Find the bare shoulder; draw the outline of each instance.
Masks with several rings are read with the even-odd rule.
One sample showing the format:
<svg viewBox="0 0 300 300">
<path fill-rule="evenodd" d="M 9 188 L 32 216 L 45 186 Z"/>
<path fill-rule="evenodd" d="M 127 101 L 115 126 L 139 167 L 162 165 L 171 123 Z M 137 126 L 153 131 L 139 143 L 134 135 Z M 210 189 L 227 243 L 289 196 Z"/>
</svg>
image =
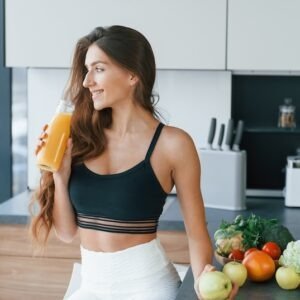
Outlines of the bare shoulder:
<svg viewBox="0 0 300 300">
<path fill-rule="evenodd" d="M 177 127 L 165 125 L 163 130 L 165 139 L 166 141 L 167 139 L 168 143 L 174 143 L 174 145 L 178 144 L 181 145 L 187 143 L 193 142 L 193 141 L 190 135 L 185 131 L 184 130 Z"/>
<path fill-rule="evenodd" d="M 182 129 L 176 127 L 170 126 L 164 126 L 162 143 L 163 145 L 164 150 L 168 153 L 169 156 L 173 156 L 173 155 L 177 157 L 184 155 L 188 155 L 195 152 L 196 150 L 192 137 L 185 131 Z"/>
</svg>

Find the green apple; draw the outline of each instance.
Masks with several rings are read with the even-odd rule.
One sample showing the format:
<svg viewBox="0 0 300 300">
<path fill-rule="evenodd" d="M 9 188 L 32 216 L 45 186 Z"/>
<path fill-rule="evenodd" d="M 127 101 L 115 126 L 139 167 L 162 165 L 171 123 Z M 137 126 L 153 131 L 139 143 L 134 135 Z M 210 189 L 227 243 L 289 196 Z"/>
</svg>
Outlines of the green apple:
<svg viewBox="0 0 300 300">
<path fill-rule="evenodd" d="M 290 290 L 295 289 L 299 286 L 300 282 L 300 275 L 295 272 L 295 270 L 289 267 L 279 267 L 276 272 L 275 277 L 278 284 L 282 289 Z"/>
<path fill-rule="evenodd" d="M 245 282 L 247 278 L 247 270 L 245 266 L 238 262 L 232 261 L 225 264 L 222 271 L 231 279 L 231 281 L 239 285 L 240 288 Z"/>
<path fill-rule="evenodd" d="M 201 275 L 198 288 L 203 300 L 225 300 L 228 296 L 230 293 L 232 289 L 232 284 L 230 279 L 227 275 L 222 272 L 218 271 L 210 271 L 212 272 L 207 272 Z"/>
</svg>

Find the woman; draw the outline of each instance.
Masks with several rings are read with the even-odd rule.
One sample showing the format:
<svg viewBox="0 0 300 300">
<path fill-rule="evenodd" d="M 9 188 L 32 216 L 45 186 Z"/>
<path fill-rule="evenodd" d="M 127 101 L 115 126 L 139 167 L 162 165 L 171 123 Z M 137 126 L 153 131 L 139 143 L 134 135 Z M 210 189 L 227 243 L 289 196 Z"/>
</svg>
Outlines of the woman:
<svg viewBox="0 0 300 300">
<path fill-rule="evenodd" d="M 164 125 L 159 121 L 154 106 L 154 98 L 152 94 L 156 71 L 154 57 L 150 44 L 142 34 L 132 29 L 121 26 L 113 26 L 106 28 L 99 27 L 78 41 L 75 51 L 69 85 L 65 95 L 75 103 L 75 110 L 72 118 L 71 137 L 60 169 L 53 174 L 44 172 L 41 179 L 41 187 L 37 198 L 41 207 L 40 213 L 32 222 L 33 235 L 45 243 L 50 230 L 53 224 L 57 235 L 62 241 L 71 242 L 78 231 L 80 235 L 82 263 L 82 281 L 80 289 L 68 299 L 111 299 L 174 300 L 180 284 L 180 278 L 161 246 L 156 234 L 158 220 L 163 208 L 166 197 L 175 184 L 188 236 L 191 261 L 194 277 L 198 278 L 201 273 L 212 270 L 212 248 L 206 225 L 203 203 L 199 185 L 200 181 L 200 165 L 196 149 L 190 136 L 180 129 Z M 44 142 L 38 146 L 37 151 L 43 146 Z M 45 229 L 42 237 L 40 228 Z"/>
</svg>

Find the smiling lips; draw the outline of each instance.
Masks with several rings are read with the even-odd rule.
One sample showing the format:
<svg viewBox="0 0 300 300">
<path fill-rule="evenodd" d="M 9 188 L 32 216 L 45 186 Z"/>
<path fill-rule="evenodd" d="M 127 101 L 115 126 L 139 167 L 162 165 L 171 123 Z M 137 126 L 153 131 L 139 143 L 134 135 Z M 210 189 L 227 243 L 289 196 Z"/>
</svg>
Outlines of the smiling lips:
<svg viewBox="0 0 300 300">
<path fill-rule="evenodd" d="M 92 98 L 93 100 L 99 95 L 103 93 L 103 90 L 102 89 L 100 90 L 91 91 Z"/>
</svg>

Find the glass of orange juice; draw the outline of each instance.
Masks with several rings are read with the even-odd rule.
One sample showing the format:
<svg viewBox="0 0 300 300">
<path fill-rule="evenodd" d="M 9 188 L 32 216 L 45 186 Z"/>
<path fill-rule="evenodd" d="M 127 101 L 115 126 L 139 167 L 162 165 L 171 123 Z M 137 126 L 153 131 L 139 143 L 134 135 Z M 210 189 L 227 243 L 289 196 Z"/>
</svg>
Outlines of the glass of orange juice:
<svg viewBox="0 0 300 300">
<path fill-rule="evenodd" d="M 42 147 L 37 156 L 37 163 L 39 168 L 47 171 L 54 172 L 58 170 L 60 166 L 64 153 L 66 149 L 67 142 L 70 135 L 70 130 L 72 113 L 74 109 L 74 106 L 71 101 L 65 100 L 61 100 L 58 106 L 55 114 L 53 118 L 49 124 L 47 131 L 48 136 L 45 141 L 45 145 Z"/>
</svg>

